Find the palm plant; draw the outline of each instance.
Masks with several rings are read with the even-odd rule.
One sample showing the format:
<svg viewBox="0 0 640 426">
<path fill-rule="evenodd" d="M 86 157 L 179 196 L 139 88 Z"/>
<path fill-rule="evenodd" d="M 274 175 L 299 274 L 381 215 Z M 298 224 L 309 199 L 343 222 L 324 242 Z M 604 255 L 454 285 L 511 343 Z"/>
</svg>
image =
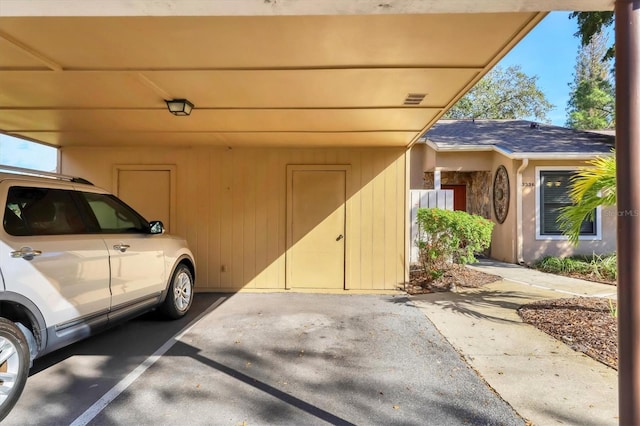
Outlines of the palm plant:
<svg viewBox="0 0 640 426">
<path fill-rule="evenodd" d="M 595 208 L 601 206 L 611 206 L 616 204 L 616 166 L 615 151 L 612 150 L 613 156 L 598 157 L 586 163 L 590 166 L 582 168 L 572 179 L 569 195 L 574 205 L 561 208 L 561 213 L 558 219 L 559 225 L 563 232 L 569 239 L 572 244 L 577 245 L 579 240 L 581 225 L 586 220 L 594 220 Z"/>
</svg>

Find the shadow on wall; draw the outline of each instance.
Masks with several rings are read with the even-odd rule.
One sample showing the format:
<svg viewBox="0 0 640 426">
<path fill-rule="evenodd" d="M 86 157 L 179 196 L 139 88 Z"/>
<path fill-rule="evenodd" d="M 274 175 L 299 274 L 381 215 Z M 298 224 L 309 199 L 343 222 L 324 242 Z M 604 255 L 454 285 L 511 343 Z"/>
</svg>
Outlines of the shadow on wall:
<svg viewBox="0 0 640 426">
<path fill-rule="evenodd" d="M 198 263 L 197 289 L 214 291 L 236 291 L 242 289 L 285 289 L 286 278 L 287 227 L 288 165 L 349 165 L 351 170 L 346 186 L 346 231 L 344 235 L 345 253 L 343 271 L 346 287 L 355 290 L 391 290 L 404 282 L 405 220 L 405 178 L 405 148 L 351 149 L 228 149 L 213 148 L 148 150 L 142 149 L 98 149 L 71 147 L 62 152 L 63 173 L 85 176 L 99 185 L 111 181 L 113 165 L 131 165 L 172 164 L 176 166 L 176 219 L 175 233 L 186 237 Z M 317 217 L 314 223 L 306 223 L 304 232 L 297 233 L 293 245 L 317 228 L 336 208 L 325 203 L 322 208 L 325 212 Z"/>
</svg>

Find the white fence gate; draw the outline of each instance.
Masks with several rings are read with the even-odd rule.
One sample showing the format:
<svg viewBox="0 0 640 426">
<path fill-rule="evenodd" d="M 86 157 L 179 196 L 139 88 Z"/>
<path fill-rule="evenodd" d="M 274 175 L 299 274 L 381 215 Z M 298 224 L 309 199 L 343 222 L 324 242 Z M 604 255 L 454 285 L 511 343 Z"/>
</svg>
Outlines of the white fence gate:
<svg viewBox="0 0 640 426">
<path fill-rule="evenodd" d="M 453 190 L 410 190 L 410 219 L 411 223 L 410 232 L 411 238 L 410 242 L 411 246 L 410 253 L 410 264 L 418 263 L 418 249 L 416 245 L 416 240 L 419 234 L 419 228 L 417 222 L 417 212 L 418 208 L 437 208 L 449 210 L 453 210 L 454 201 Z"/>
</svg>

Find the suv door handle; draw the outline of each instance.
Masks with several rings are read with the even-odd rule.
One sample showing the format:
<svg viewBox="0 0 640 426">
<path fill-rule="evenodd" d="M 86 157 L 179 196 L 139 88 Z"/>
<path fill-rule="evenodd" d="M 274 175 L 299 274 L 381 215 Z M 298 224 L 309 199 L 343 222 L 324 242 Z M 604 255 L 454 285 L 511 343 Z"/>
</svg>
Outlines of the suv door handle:
<svg viewBox="0 0 640 426">
<path fill-rule="evenodd" d="M 40 256 L 43 252 L 39 250 L 34 250 L 30 247 L 23 247 L 19 250 L 11 252 L 11 257 L 14 258 L 22 258 L 26 260 L 31 260 L 36 256 Z"/>
<path fill-rule="evenodd" d="M 124 244 L 118 244 L 113 246 L 114 250 L 117 250 L 124 253 L 129 247 L 130 249 L 130 245 Z"/>
</svg>

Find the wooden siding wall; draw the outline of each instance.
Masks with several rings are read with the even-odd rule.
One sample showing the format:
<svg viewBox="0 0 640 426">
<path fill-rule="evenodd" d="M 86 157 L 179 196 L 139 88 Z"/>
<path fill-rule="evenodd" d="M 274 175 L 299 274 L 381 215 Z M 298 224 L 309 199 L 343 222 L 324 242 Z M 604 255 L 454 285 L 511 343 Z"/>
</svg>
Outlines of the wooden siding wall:
<svg viewBox="0 0 640 426">
<path fill-rule="evenodd" d="M 137 148 L 120 149 L 67 147 L 61 150 L 61 173 L 82 176 L 113 192 L 113 165 L 146 165 L 159 164 L 176 166 L 176 223 L 173 233 L 186 237 L 197 261 L 197 289 L 211 291 L 280 290 L 285 288 L 286 210 L 286 164 L 351 164 L 351 178 L 347 185 L 347 255 L 346 285 L 350 290 L 394 290 L 405 281 L 406 264 L 405 260 L 406 178 L 405 149 L 251 149 L 203 148 L 181 149 Z"/>
</svg>

